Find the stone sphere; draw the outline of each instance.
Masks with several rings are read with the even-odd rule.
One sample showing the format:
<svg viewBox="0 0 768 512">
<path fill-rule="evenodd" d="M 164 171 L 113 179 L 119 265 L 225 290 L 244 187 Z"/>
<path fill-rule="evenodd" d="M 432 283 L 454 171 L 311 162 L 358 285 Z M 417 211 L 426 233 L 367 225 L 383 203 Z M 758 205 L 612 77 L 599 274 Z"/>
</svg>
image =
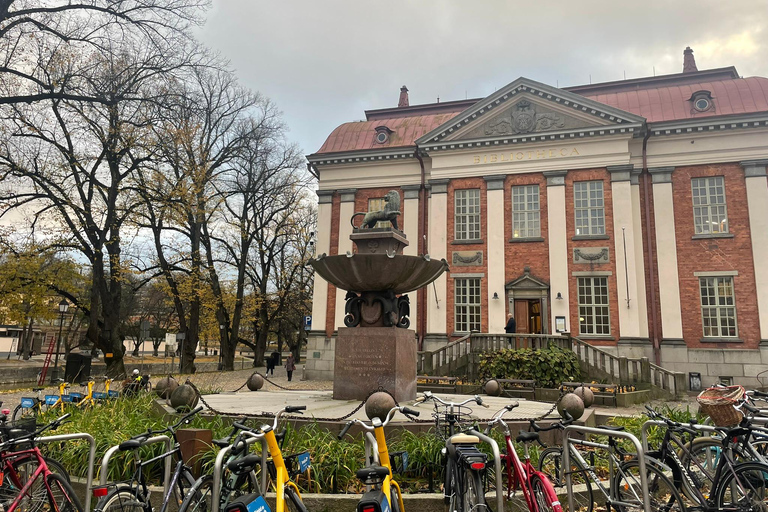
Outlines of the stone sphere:
<svg viewBox="0 0 768 512">
<path fill-rule="evenodd" d="M 181 408 L 190 410 L 196 407 L 199 398 L 193 387 L 187 384 L 184 384 L 177 387 L 170 395 L 170 404 L 172 408 L 178 411 Z"/>
<path fill-rule="evenodd" d="M 491 379 L 486 382 L 484 386 L 484 391 L 487 395 L 492 396 L 501 396 L 501 387 L 498 381 L 494 379 Z"/>
<path fill-rule="evenodd" d="M 179 383 L 171 376 L 166 377 L 162 378 L 155 384 L 154 389 L 156 393 L 159 397 L 164 399 L 168 399 L 174 390 L 179 387 Z"/>
<path fill-rule="evenodd" d="M 388 413 L 395 405 L 395 400 L 391 395 L 385 392 L 376 392 L 368 398 L 365 404 L 365 412 L 368 418 L 371 419 L 377 417 L 384 421 Z"/>
<path fill-rule="evenodd" d="M 249 390 L 252 391 L 256 391 L 262 388 L 264 384 L 264 380 L 262 376 L 258 374 L 254 373 L 249 378 L 246 383 Z"/>
<path fill-rule="evenodd" d="M 590 388 L 585 386 L 580 386 L 573 391 L 573 393 L 581 398 L 584 404 L 585 408 L 591 407 L 594 402 L 594 394 Z"/>
<path fill-rule="evenodd" d="M 573 393 L 568 393 L 561 398 L 557 405 L 558 413 L 564 418 L 564 411 L 566 411 L 577 421 L 583 414 L 585 409 L 584 404 L 581 398 Z"/>
</svg>

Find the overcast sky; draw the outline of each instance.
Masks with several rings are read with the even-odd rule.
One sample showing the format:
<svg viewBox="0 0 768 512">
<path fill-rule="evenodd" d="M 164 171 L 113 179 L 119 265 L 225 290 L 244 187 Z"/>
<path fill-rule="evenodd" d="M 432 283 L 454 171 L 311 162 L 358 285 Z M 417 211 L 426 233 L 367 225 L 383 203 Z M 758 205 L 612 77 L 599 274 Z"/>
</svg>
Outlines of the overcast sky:
<svg viewBox="0 0 768 512">
<path fill-rule="evenodd" d="M 691 45 L 699 70 L 734 65 L 742 76 L 768 76 L 768 0 L 750 0 L 538 1 L 426 0 L 296 0 L 213 0 L 213 6 L 199 39 L 229 59 L 242 84 L 271 98 L 283 112 L 291 137 L 308 154 L 317 151 L 333 129 L 343 122 L 364 119 L 364 110 L 397 106 L 400 85 L 408 85 L 411 104 L 486 96 L 520 76 L 553 85 L 567 86 L 615 80 L 653 75 L 682 72 L 682 51 Z"/>
</svg>

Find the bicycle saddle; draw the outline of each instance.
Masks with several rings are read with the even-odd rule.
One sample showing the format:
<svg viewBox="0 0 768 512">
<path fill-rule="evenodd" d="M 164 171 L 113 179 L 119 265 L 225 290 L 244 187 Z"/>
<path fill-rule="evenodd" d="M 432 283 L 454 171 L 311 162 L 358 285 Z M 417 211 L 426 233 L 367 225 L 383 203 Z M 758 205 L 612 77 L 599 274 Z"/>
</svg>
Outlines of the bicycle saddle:
<svg viewBox="0 0 768 512">
<path fill-rule="evenodd" d="M 233 460 L 227 463 L 227 467 L 232 473 L 239 474 L 247 473 L 253 470 L 257 464 L 261 463 L 261 456 L 254 454 L 249 454 L 247 456 Z"/>
<path fill-rule="evenodd" d="M 36 392 L 41 391 L 45 389 L 44 387 L 34 387 L 32 388 L 33 392 Z"/>
<path fill-rule="evenodd" d="M 455 445 L 458 444 L 479 444 L 480 440 L 477 436 L 464 434 L 456 434 L 450 438 L 450 443 Z"/>
<path fill-rule="evenodd" d="M 215 446 L 222 448 L 226 447 L 230 445 L 230 440 L 226 439 L 228 438 L 225 438 L 221 439 L 213 439 L 212 442 Z"/>
<path fill-rule="evenodd" d="M 356 476 L 360 481 L 366 482 L 385 479 L 384 478 L 389 475 L 389 469 L 385 467 L 381 466 L 369 466 L 360 469 L 356 471 Z"/>
<path fill-rule="evenodd" d="M 623 431 L 625 427 L 621 426 L 602 425 L 597 428 L 613 431 Z"/>
<path fill-rule="evenodd" d="M 138 439 L 131 439 L 123 442 L 119 445 L 118 449 L 121 451 L 128 451 L 136 449 L 142 446 L 146 439 L 147 438 L 140 438 Z"/>
<path fill-rule="evenodd" d="M 533 442 L 539 440 L 539 432 L 534 432 L 520 431 L 516 438 L 516 442 L 520 443 L 521 442 L 525 443 L 526 442 Z"/>
</svg>

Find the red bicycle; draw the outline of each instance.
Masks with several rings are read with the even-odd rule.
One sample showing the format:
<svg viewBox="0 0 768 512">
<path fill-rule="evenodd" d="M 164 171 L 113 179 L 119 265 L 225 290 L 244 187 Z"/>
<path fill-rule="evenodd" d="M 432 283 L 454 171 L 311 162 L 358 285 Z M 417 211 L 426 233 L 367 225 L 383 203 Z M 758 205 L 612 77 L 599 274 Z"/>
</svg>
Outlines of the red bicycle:
<svg viewBox="0 0 768 512">
<path fill-rule="evenodd" d="M 524 463 L 520 460 L 514 447 L 508 426 L 502 418 L 504 414 L 512 410 L 520 404 L 516 402 L 506 406 L 497 412 L 489 422 L 485 432 L 487 436 L 493 427 L 500 427 L 505 437 L 506 449 L 501 455 L 502 463 L 505 464 L 507 477 L 507 499 L 510 499 L 513 493 L 518 487 L 522 489 L 529 512 L 562 512 L 562 508 L 554 488 L 547 475 L 535 469 L 530 460 L 528 448 L 528 443 L 537 442 L 543 446 L 540 440 L 538 432 L 520 431 L 516 439 L 517 443 L 523 443 L 525 459 Z"/>
</svg>

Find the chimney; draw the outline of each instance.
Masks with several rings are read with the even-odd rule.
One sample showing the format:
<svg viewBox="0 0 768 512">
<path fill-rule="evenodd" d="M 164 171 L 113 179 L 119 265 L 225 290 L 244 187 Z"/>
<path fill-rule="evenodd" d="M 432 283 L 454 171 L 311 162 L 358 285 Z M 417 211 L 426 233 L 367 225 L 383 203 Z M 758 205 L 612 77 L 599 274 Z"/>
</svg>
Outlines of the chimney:
<svg viewBox="0 0 768 512">
<path fill-rule="evenodd" d="M 400 90 L 400 94 L 398 103 L 398 107 L 407 107 L 409 106 L 409 102 L 408 91 L 406 85 L 402 86 Z"/>
<path fill-rule="evenodd" d="M 687 46 L 683 53 L 684 55 L 683 69 L 683 73 L 697 72 L 698 71 L 693 54 L 693 50 Z"/>
</svg>

